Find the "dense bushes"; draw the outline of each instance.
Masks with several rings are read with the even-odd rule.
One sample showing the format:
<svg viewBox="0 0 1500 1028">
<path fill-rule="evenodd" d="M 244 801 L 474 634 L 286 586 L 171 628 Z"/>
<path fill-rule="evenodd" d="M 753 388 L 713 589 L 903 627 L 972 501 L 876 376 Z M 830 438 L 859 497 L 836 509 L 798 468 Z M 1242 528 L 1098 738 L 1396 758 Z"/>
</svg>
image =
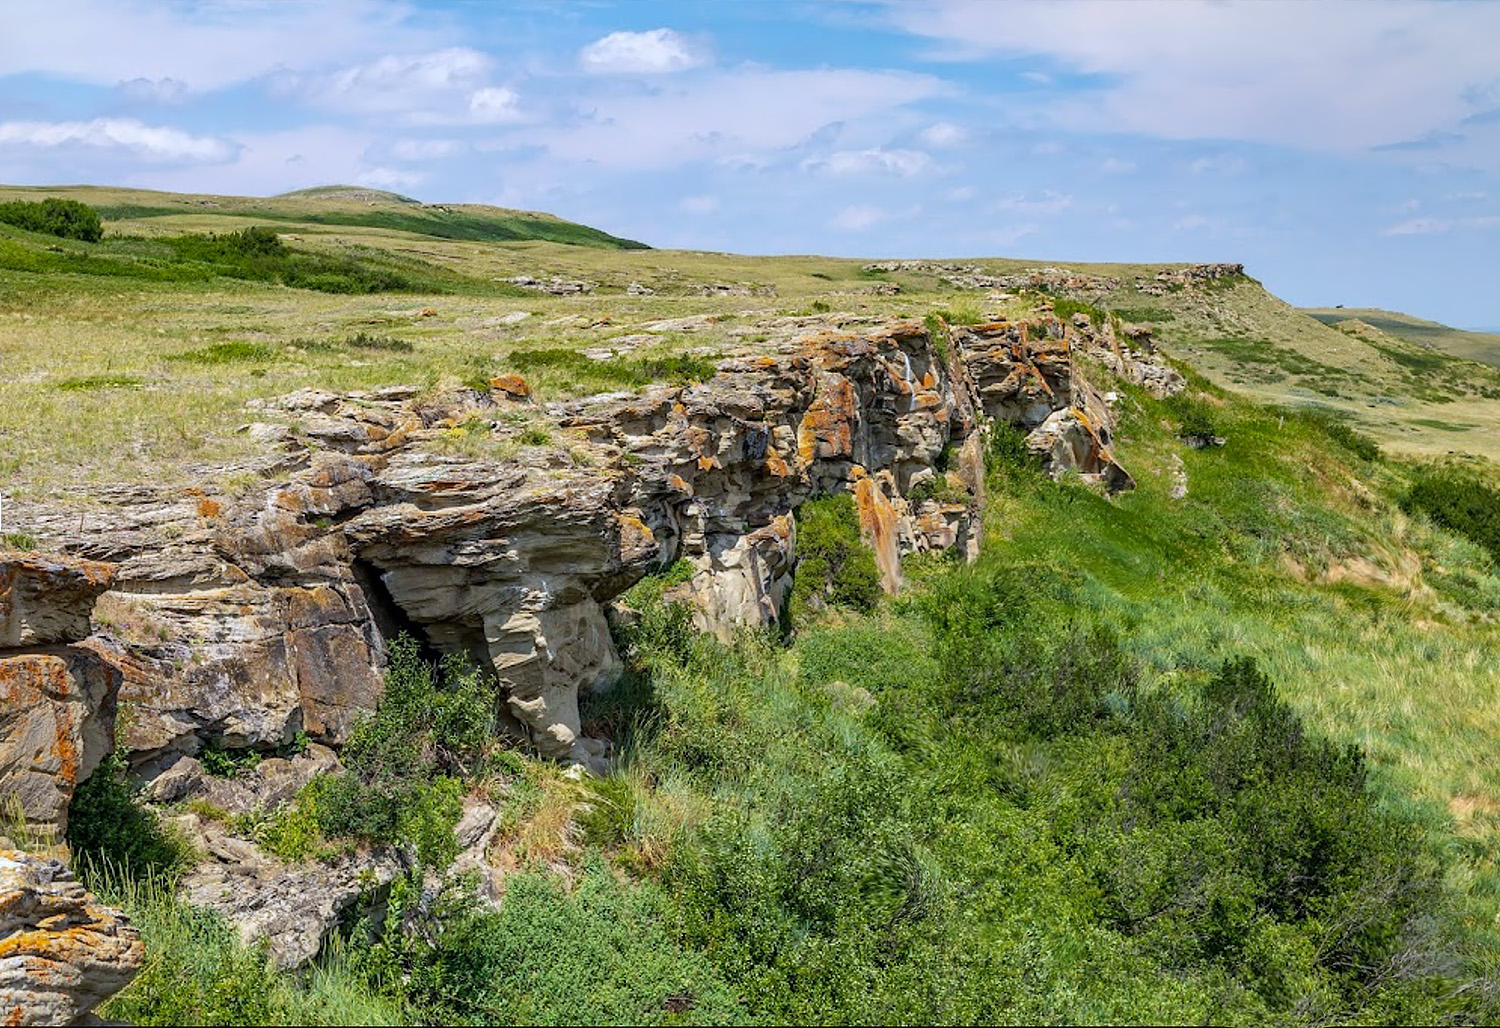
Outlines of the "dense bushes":
<svg viewBox="0 0 1500 1028">
<path fill-rule="evenodd" d="M 78 201 L 48 197 L 40 202 L 14 201 L 0 203 L 0 223 L 9 224 L 31 231 L 89 242 L 98 242 L 103 236 L 102 220 L 94 209 Z"/>
<path fill-rule="evenodd" d="M 859 516 L 853 499 L 847 494 L 835 494 L 808 501 L 797 512 L 797 547 L 799 556 L 790 603 L 791 616 L 795 621 L 830 604 L 866 611 L 873 609 L 880 595 L 880 575 L 871 550 L 861 542 Z"/>
<path fill-rule="evenodd" d="M 476 772 L 485 749 L 495 738 L 496 697 L 488 680 L 456 657 L 444 660 L 439 677 L 420 654 L 416 643 L 404 635 L 390 645 L 385 692 L 375 714 L 357 725 L 341 754 L 345 772 L 316 780 L 298 802 L 313 812 L 322 834 L 330 838 L 356 838 L 408 847 L 421 865 L 443 868 L 457 855 L 453 828 L 461 813 L 462 778 Z"/>
<path fill-rule="evenodd" d="M 1437 524 L 1467 538 L 1487 551 L 1496 562 L 1500 564 L 1500 492 L 1488 485 L 1475 474 L 1455 466 L 1440 466 L 1424 470 L 1419 474 L 1401 504 L 1409 512 L 1425 514 Z"/>
<path fill-rule="evenodd" d="M 116 750 L 105 758 L 88 779 L 78 785 L 70 807 L 67 840 L 75 856 L 86 866 L 119 868 L 132 875 L 151 877 L 175 872 L 186 858 L 190 848 L 186 842 L 166 830 L 154 813 L 140 804 L 136 789 L 126 781 L 127 765 L 122 755 Z"/>
</svg>

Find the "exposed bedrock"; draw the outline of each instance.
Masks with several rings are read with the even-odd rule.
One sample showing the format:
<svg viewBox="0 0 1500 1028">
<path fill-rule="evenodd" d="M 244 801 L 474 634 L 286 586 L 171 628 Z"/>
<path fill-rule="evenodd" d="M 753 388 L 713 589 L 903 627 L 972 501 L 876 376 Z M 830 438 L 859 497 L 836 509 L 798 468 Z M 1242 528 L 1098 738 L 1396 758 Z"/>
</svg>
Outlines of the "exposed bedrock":
<svg viewBox="0 0 1500 1028">
<path fill-rule="evenodd" d="M 84 513 L 24 508 L 28 529 L 70 552 L 118 563 L 118 581 L 99 604 L 95 647 L 122 676 L 119 695 L 130 711 L 121 738 L 136 764 L 151 774 L 211 741 L 270 749 L 301 732 L 336 748 L 378 697 L 386 639 L 409 630 L 434 651 L 463 652 L 495 670 L 512 730 L 549 757 L 601 767 L 605 746 L 581 734 L 579 695 L 609 686 L 621 667 L 604 612 L 610 601 L 647 573 L 685 559 L 696 573 L 678 592 L 690 599 L 699 628 L 719 634 L 776 622 L 796 564 L 796 508 L 827 491 L 851 493 L 888 590 L 899 586 L 904 555 L 956 547 L 969 558 L 977 554 L 986 424 L 993 419 L 1016 424 L 1054 472 L 1072 471 L 1115 490 L 1131 483 L 1112 456 L 1110 398 L 1089 382 L 1079 355 L 1150 388 L 1171 380 L 1170 369 L 1091 326 L 1046 319 L 953 328 L 946 344 L 935 344 L 921 324 L 902 322 L 858 334 L 828 332 L 800 337 L 767 354 L 726 359 L 709 382 L 534 407 L 520 388 L 460 392 L 438 402 L 407 387 L 343 396 L 309 389 L 262 406 L 291 423 L 245 426 L 274 449 L 257 463 L 206 474 L 199 489 L 121 488 Z M 553 446 L 523 446 L 517 425 L 542 416 L 556 426 Z M 441 444 L 477 428 L 484 444 L 444 454 Z"/>
<path fill-rule="evenodd" d="M 69 1024 L 131 981 L 142 960 L 139 937 L 116 912 L 98 905 L 58 858 L 11 848 L 17 841 L 62 854 L 69 808 L 76 787 L 93 773 L 112 747 L 117 692 L 123 677 L 108 653 L 88 637 L 92 607 L 114 577 L 112 565 L 56 555 L 0 553 L 0 1024 L 13 1025 Z"/>
</svg>

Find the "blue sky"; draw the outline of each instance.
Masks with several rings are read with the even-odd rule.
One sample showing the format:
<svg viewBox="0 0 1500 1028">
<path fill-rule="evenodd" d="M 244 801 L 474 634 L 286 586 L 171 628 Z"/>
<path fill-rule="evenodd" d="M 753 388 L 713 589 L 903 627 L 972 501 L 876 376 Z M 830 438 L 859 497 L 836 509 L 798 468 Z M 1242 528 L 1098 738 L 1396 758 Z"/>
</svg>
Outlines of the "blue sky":
<svg viewBox="0 0 1500 1028">
<path fill-rule="evenodd" d="M 0 182 L 37 184 L 85 182 L 200 192 L 267 194 L 318 184 L 355 181 L 431 200 L 542 209 L 657 245 L 744 252 L 892 256 L 1015 256 L 1045 260 L 1236 260 L 1292 303 L 1386 306 L 1468 327 L 1500 326 L 1500 2 L 1198 2 L 999 3 L 991 0 L 489 3 L 256 2 L 192 3 L 59 0 L 7 4 L 0 44 Z"/>
</svg>

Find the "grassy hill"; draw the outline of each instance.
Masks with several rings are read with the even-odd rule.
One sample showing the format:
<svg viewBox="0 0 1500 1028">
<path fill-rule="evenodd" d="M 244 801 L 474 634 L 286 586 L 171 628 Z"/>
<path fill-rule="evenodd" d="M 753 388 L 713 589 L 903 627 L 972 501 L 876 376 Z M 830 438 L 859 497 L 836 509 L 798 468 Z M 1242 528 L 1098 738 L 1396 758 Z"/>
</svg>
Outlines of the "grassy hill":
<svg viewBox="0 0 1500 1028">
<path fill-rule="evenodd" d="M 324 226 L 366 228 L 433 238 L 490 241 L 542 240 L 573 245 L 639 250 L 647 245 L 543 213 L 519 211 L 474 204 L 427 204 L 392 192 L 342 185 L 318 187 L 262 198 L 190 194 L 85 186 L 53 187 L 0 187 L 0 201 L 51 196 L 77 200 L 93 206 L 118 234 L 161 234 L 171 231 L 231 230 L 244 224 L 272 222 L 284 231 L 317 232 Z"/>
<path fill-rule="evenodd" d="M 1325 324 L 1335 325 L 1343 321 L 1354 319 L 1412 343 L 1453 356 L 1500 366 L 1500 332 L 1468 331 L 1401 313 L 1377 309 L 1349 308 L 1305 308 L 1305 312 Z"/>
<path fill-rule="evenodd" d="M 542 238 L 460 236 L 461 226 L 546 216 L 431 206 L 354 186 L 269 198 L 191 197 L 123 190 L 0 190 L 0 197 L 83 196 L 106 213 L 105 239 L 91 245 L 0 227 L 0 489 L 86 506 L 90 491 L 126 479 L 236 486 L 224 464 L 263 447 L 239 428 L 273 414 L 245 404 L 308 386 L 344 391 L 404 383 L 439 391 L 523 367 L 539 401 L 637 386 L 657 360 L 750 354 L 820 325 L 940 312 L 958 322 L 1055 310 L 1148 325 L 1192 386 L 1168 401 L 1120 383 L 1115 451 L 1139 486 L 1116 498 L 1040 475 L 998 431 L 991 451 L 984 556 L 976 567 L 911 559 L 903 595 L 806 618 L 790 640 L 750 636 L 724 647 L 659 607 L 667 578 L 641 590 L 641 629 L 626 645 L 632 675 L 583 712 L 626 753 L 618 773 L 582 783 L 509 750 L 476 761 L 516 859 L 501 912 L 480 909 L 462 891 L 392 893 L 385 936 L 359 934 L 310 976 L 276 975 L 223 928 L 134 882 L 107 891 L 145 927 L 151 966 L 106 1014 L 131 1023 L 543 1022 L 792 1023 L 1495 1023 L 1500 963 L 1500 718 L 1500 546 L 1483 489 L 1452 480 L 1495 481 L 1495 466 L 1447 450 L 1500 457 L 1500 369 L 1438 349 L 1365 311 L 1299 312 L 1241 275 L 1183 284 L 1179 265 L 1069 264 L 1073 284 L 1031 289 L 964 278 L 1022 273 L 1040 262 L 982 257 L 881 269 L 859 260 L 643 250 Z M 1464 498 L 1466 519 L 1410 502 L 1421 489 Z M 515 285 L 515 276 L 583 282 L 589 291 L 560 296 Z M 1206 425 L 1225 446 L 1189 447 Z M 569 461 L 565 430 L 549 442 Z"/>
</svg>

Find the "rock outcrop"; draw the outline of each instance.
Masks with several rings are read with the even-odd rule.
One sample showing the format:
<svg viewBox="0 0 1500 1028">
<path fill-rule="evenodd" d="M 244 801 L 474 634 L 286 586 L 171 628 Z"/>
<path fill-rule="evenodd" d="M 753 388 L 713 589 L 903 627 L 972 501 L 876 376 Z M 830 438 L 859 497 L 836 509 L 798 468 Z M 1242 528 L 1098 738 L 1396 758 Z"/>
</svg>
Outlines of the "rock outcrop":
<svg viewBox="0 0 1500 1028">
<path fill-rule="evenodd" d="M 1087 327 L 1045 318 L 953 329 L 949 345 L 935 344 L 921 324 L 900 322 L 854 331 L 789 325 L 786 340 L 722 362 L 708 382 L 536 406 L 522 380 L 434 399 L 407 387 L 343 396 L 309 389 L 260 407 L 267 455 L 236 470 L 237 490 L 134 488 L 110 492 L 79 535 L 77 514 L 27 509 L 28 527 L 71 552 L 118 563 L 118 579 L 98 614 L 105 633 L 94 648 L 123 676 L 119 694 L 135 712 L 123 741 L 141 772 L 158 773 L 208 742 L 271 749 L 301 733 L 336 748 L 356 716 L 378 700 L 385 639 L 406 630 L 434 649 L 467 653 L 496 672 L 512 732 L 549 757 L 600 768 L 605 746 L 582 735 L 578 695 L 609 686 L 620 666 L 604 611 L 611 600 L 652 570 L 685 559 L 696 572 L 684 588 L 700 628 L 726 637 L 739 626 L 775 623 L 795 567 L 795 508 L 814 495 L 842 491 L 852 494 L 888 590 L 899 585 L 903 555 L 955 547 L 970 557 L 977 553 L 986 420 L 1018 424 L 1056 473 L 1071 470 L 1116 490 L 1130 479 L 1113 459 L 1109 399 L 1089 382 L 1080 354 L 1102 352 L 1127 365 L 1120 346 Z M 558 428 L 561 445 L 535 446 L 521 436 L 527 421 L 543 415 Z"/>
<path fill-rule="evenodd" d="M 18 804 L 32 832 L 60 839 L 66 830 L 68 809 L 76 786 L 88 778 L 112 746 L 116 697 L 122 678 L 120 670 L 94 640 L 84 642 L 90 631 L 90 614 L 99 595 L 113 582 L 114 568 L 108 564 L 65 557 L 0 552 L 0 798 Z"/>
<path fill-rule="evenodd" d="M 0 849 L 0 1025 L 66 1025 L 86 1016 L 95 1006 L 128 984 L 139 968 L 144 954 L 137 934 L 117 913 L 99 905 L 61 862 L 14 850 Z"/>
</svg>

